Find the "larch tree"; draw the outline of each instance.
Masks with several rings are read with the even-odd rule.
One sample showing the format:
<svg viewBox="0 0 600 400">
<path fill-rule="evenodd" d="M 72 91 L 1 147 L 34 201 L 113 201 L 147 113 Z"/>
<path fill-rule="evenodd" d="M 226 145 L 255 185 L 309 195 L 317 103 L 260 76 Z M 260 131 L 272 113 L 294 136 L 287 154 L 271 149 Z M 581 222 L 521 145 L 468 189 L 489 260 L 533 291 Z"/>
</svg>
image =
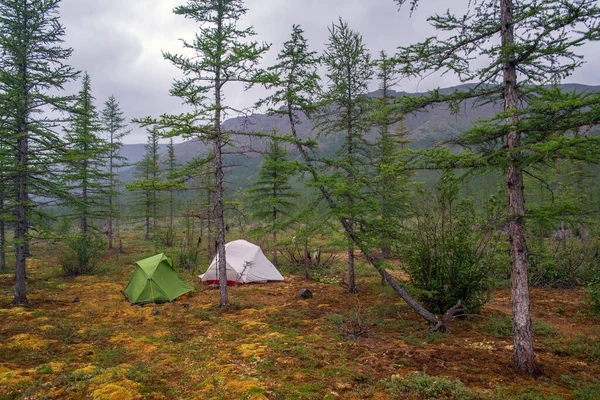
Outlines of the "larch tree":
<svg viewBox="0 0 600 400">
<path fill-rule="evenodd" d="M 103 130 L 108 134 L 109 154 L 108 164 L 109 174 L 109 204 L 108 225 L 107 229 L 108 235 L 108 248 L 113 249 L 114 232 L 113 227 L 115 217 L 119 218 L 118 214 L 119 206 L 119 196 L 118 189 L 119 181 L 118 174 L 119 168 L 125 166 L 124 158 L 120 156 L 120 150 L 123 145 L 123 138 L 131 132 L 127 128 L 126 120 L 118 102 L 112 94 L 105 103 L 101 113 L 101 117 L 103 125 Z"/>
<path fill-rule="evenodd" d="M 162 180 L 162 176 L 164 172 L 161 168 L 159 139 L 161 134 L 157 127 L 150 128 L 152 129 L 147 128 L 148 134 L 147 142 L 144 147 L 145 149 L 145 156 L 135 165 L 134 172 L 134 178 L 130 183 L 126 185 L 127 190 L 138 194 L 139 198 L 137 203 L 143 207 L 143 212 L 145 231 L 145 240 L 150 240 L 156 237 L 156 224 L 158 212 L 159 198 L 160 191 L 164 190 L 168 187 Z"/>
<path fill-rule="evenodd" d="M 163 56 L 183 72 L 183 78 L 176 79 L 170 92 L 174 96 L 180 97 L 186 105 L 193 107 L 193 112 L 181 115 L 163 115 L 159 124 L 170 131 L 171 136 L 181 135 L 186 138 L 194 138 L 212 144 L 212 165 L 215 178 L 214 191 L 214 212 L 217 229 L 216 238 L 220 287 L 220 304 L 223 308 L 229 305 L 226 270 L 224 204 L 224 148 L 229 142 L 231 132 L 227 132 L 221 127 L 227 112 L 235 112 L 224 100 L 224 89 L 234 84 L 250 84 L 256 81 L 258 73 L 258 62 L 270 46 L 250 40 L 255 34 L 253 27 L 239 28 L 239 21 L 247 12 L 242 0 L 188 0 L 186 4 L 175 8 L 174 13 L 190 19 L 198 23 L 198 31 L 192 41 L 182 40 L 183 47 L 194 55 L 184 55 L 165 52 Z"/>
<path fill-rule="evenodd" d="M 321 108 L 317 120 L 317 127 L 325 134 L 343 134 L 344 142 L 335 159 L 325 161 L 331 166 L 332 194 L 339 199 L 338 204 L 345 203 L 344 209 L 338 208 L 337 213 L 342 212 L 353 230 L 362 211 L 369 201 L 365 198 L 365 166 L 369 164 L 371 147 L 364 137 L 371 127 L 370 115 L 371 105 L 368 86 L 374 74 L 374 64 L 360 34 L 350 29 L 347 23 L 340 19 L 329 28 L 329 39 L 322 59 L 330 84 L 323 93 Z M 347 283 L 349 292 L 353 294 L 356 290 L 354 266 L 354 242 L 348 237 L 348 279 Z"/>
<path fill-rule="evenodd" d="M 90 223 L 95 220 L 100 220 L 110 213 L 105 204 L 112 194 L 108 184 L 110 176 L 105 167 L 110 155 L 110 150 L 108 142 L 100 136 L 102 127 L 92 94 L 90 76 L 86 73 L 83 77 L 81 89 L 78 94 L 72 113 L 70 125 L 66 130 L 66 137 L 67 145 L 63 155 L 65 185 L 69 190 L 68 200 L 80 224 L 80 233 L 84 236 L 92 233 Z"/>
<path fill-rule="evenodd" d="M 340 211 L 339 215 L 335 212 L 342 209 L 332 195 L 329 182 L 320 172 L 317 167 L 317 163 L 311 149 L 315 145 L 315 141 L 300 137 L 297 127 L 301 112 L 311 117 L 318 108 L 316 101 L 320 93 L 320 79 L 317 73 L 319 59 L 314 52 L 309 50 L 307 42 L 300 27 L 295 25 L 292 32 L 291 39 L 284 43 L 284 47 L 278 56 L 277 63 L 268 70 L 274 74 L 264 84 L 266 88 L 275 92 L 258 103 L 268 105 L 270 113 L 282 115 L 288 119 L 291 133 L 291 139 L 300 154 L 305 172 L 309 175 L 312 180 L 311 184 L 318 189 L 330 209 L 334 212 L 349 237 L 363 253 L 370 264 L 374 266 L 381 276 L 404 301 L 424 319 L 428 322 L 433 330 L 444 330 L 447 319 L 446 315 L 440 320 L 418 302 L 387 272 L 385 261 L 378 257 L 368 244 L 366 238 L 362 238 Z"/>
<path fill-rule="evenodd" d="M 373 176 L 370 190 L 377 203 L 373 212 L 373 218 L 367 222 L 365 228 L 374 232 L 373 239 L 379 242 L 383 258 L 389 258 L 391 254 L 391 245 L 396 240 L 402 221 L 407 216 L 409 179 L 412 173 L 408 170 L 402 151 L 408 143 L 407 136 L 409 132 L 404 123 L 403 115 L 399 115 L 397 108 L 393 106 L 392 87 L 398 83 L 398 75 L 395 62 L 389 57 L 385 51 L 381 51 L 380 56 L 376 63 L 380 94 L 374 98 L 372 121 L 377 130 L 378 135 L 375 141 L 372 156 L 372 164 Z"/>
<path fill-rule="evenodd" d="M 26 259 L 29 245 L 29 228 L 32 209 L 39 205 L 40 199 L 50 199 L 63 192 L 59 186 L 55 167 L 58 162 L 57 154 L 62 147 L 60 138 L 55 130 L 57 126 L 55 119 L 45 111 L 68 109 L 70 97 L 58 94 L 65 84 L 77 77 L 77 72 L 65 63 L 73 51 L 69 48 L 64 48 L 62 44 L 64 29 L 60 23 L 58 14 L 59 0 L 0 0 L 0 92 L 5 94 L 2 107 L 6 120 L 4 136 L 9 138 L 14 157 L 6 171 L 14 185 L 14 192 L 11 197 L 11 208 L 14 213 L 14 240 L 16 257 L 15 268 L 15 294 L 13 302 L 18 305 L 27 303 L 25 279 L 26 275 Z"/>
<path fill-rule="evenodd" d="M 177 167 L 174 144 L 172 137 L 167 148 L 167 152 L 168 156 L 167 161 L 167 178 L 170 180 L 176 179 L 177 172 L 176 167 Z M 174 186 L 169 186 L 169 226 L 172 234 L 173 229 L 174 217 Z"/>
<path fill-rule="evenodd" d="M 556 85 L 580 66 L 584 60 L 575 50 L 584 44 L 600 40 L 600 9 L 594 0 L 478 0 L 471 2 L 467 14 L 458 16 L 448 12 L 430 17 L 431 25 L 445 34 L 428 38 L 423 42 L 400 49 L 396 57 L 401 66 L 401 72 L 408 76 L 420 76 L 433 73 L 454 73 L 464 82 L 477 82 L 476 86 L 464 91 L 443 95 L 436 91 L 417 99 L 405 99 L 405 109 L 448 101 L 453 108 L 468 98 L 478 104 L 497 101 L 503 104 L 505 110 L 489 120 L 478 123 L 455 142 L 471 150 L 456 157 L 439 157 L 450 152 L 435 152 L 437 159 L 430 158 L 430 165 L 449 167 L 483 167 L 500 169 L 506 175 L 507 206 L 506 225 L 509 237 L 514 354 L 514 367 L 519 373 L 533 375 L 538 369 L 534 353 L 528 280 L 529 256 L 525 226 L 526 218 L 524 177 L 534 165 L 559 158 L 567 158 L 598 162 L 599 154 L 599 137 L 582 137 L 572 134 L 573 129 L 598 123 L 600 96 L 596 93 L 564 93 Z M 419 0 L 412 0 L 411 9 L 415 8 Z M 400 5 L 406 1 L 396 0 Z"/>
<path fill-rule="evenodd" d="M 290 180 L 297 171 L 297 163 L 287 159 L 287 152 L 275 130 L 271 136 L 269 146 L 259 170 L 257 180 L 253 182 L 248 190 L 249 200 L 252 207 L 254 217 L 261 221 L 268 221 L 266 226 L 261 227 L 261 232 L 272 234 L 273 245 L 273 262 L 277 266 L 277 233 L 286 226 L 282 218 L 291 215 L 291 210 L 294 206 L 293 199 L 299 196 L 292 188 Z"/>
</svg>

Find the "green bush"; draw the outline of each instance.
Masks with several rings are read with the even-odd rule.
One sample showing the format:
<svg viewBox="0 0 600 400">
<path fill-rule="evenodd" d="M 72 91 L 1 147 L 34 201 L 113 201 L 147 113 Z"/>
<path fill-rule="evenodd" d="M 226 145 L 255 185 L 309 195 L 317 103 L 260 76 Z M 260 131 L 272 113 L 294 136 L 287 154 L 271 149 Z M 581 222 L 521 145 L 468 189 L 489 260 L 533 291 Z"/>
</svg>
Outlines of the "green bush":
<svg viewBox="0 0 600 400">
<path fill-rule="evenodd" d="M 75 276 L 94 273 L 98 267 L 99 261 L 105 249 L 105 244 L 101 237 L 89 233 L 87 234 L 80 234 L 68 236 L 66 240 L 66 244 L 69 250 L 62 256 L 61 265 L 64 273 L 69 276 Z"/>
<path fill-rule="evenodd" d="M 531 262 L 529 273 L 531 286 L 563 288 L 580 286 L 591 279 L 592 272 L 595 268 L 594 252 L 596 251 L 594 242 L 583 243 L 577 238 L 566 241 L 564 250 L 560 244 L 552 246 L 546 245 L 547 239 L 543 240 L 532 241 L 532 251 L 535 255 L 530 258 Z"/>
<path fill-rule="evenodd" d="M 590 309 L 593 314 L 600 315 L 600 271 L 595 276 L 591 278 L 586 288 L 588 295 L 588 302 Z"/>
<path fill-rule="evenodd" d="M 447 378 L 430 376 L 425 373 L 419 372 L 414 372 L 405 377 L 393 376 L 390 379 L 382 380 L 381 383 L 385 391 L 394 399 L 416 398 L 433 399 L 453 399 L 457 400 L 486 399 L 485 395 L 472 390 L 466 387 L 461 381 Z"/>
<path fill-rule="evenodd" d="M 169 247 L 173 246 L 176 235 L 175 234 L 175 229 L 170 226 L 165 227 L 167 228 L 161 229 L 159 230 L 158 235 L 159 242 Z"/>
<path fill-rule="evenodd" d="M 489 300 L 490 286 L 490 274 L 493 269 L 492 260 L 495 252 L 497 236 L 491 231 L 483 229 L 483 224 L 475 213 L 473 203 L 468 200 L 457 201 L 458 189 L 455 177 L 447 174 L 443 178 L 436 191 L 432 193 L 423 191 L 418 202 L 415 206 L 415 214 L 403 241 L 402 257 L 405 262 L 405 268 L 411 277 L 412 285 L 421 292 L 421 300 L 427 308 L 433 312 L 443 313 L 460 301 L 465 305 L 470 313 L 476 313 Z"/>
<path fill-rule="evenodd" d="M 181 247 L 178 256 L 176 266 L 183 269 L 195 271 L 199 261 L 199 253 L 195 248 L 191 247 Z"/>
</svg>

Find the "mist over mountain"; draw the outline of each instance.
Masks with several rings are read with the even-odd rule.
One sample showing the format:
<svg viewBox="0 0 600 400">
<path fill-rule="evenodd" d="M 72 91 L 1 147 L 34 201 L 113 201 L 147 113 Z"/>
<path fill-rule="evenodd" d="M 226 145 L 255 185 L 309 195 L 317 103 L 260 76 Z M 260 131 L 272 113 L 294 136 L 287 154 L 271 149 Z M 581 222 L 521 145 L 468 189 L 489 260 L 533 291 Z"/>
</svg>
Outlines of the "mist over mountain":
<svg viewBox="0 0 600 400">
<path fill-rule="evenodd" d="M 435 105 L 405 117 L 405 124 L 410 133 L 407 138 L 410 142 L 409 147 L 416 149 L 430 146 L 455 136 L 470 128 L 476 120 L 489 118 L 502 111 L 502 104 L 487 104 L 475 107 L 472 101 L 468 100 L 463 103 L 459 112 L 454 115 L 445 104 Z M 258 168 L 262 158 L 260 151 L 264 149 L 268 140 L 247 135 L 236 136 L 232 141 L 225 159 L 230 166 L 226 176 L 230 187 L 243 189 L 256 179 Z M 247 133 L 258 132 L 267 134 L 275 129 L 281 134 L 289 133 L 288 117 L 276 115 L 252 114 L 247 116 L 228 119 L 223 124 L 224 130 Z M 193 139 L 175 145 L 175 152 L 178 163 L 183 165 L 196 157 L 206 155 L 209 150 L 205 142 Z M 333 155 L 343 141 L 342 135 L 334 135 L 319 136 L 319 146 L 317 153 L 325 155 Z M 125 144 L 120 153 L 132 164 L 142 159 L 144 152 L 144 144 Z M 300 122 L 297 127 L 299 136 L 305 138 L 313 136 L 314 123 L 300 112 L 299 117 Z M 600 87 L 577 84 L 565 84 L 560 86 L 566 91 L 599 91 Z M 467 90 L 475 85 L 467 84 L 458 86 L 439 89 L 440 94 L 446 94 L 459 90 Z M 121 178 L 126 182 L 131 180 L 133 167 L 121 170 Z M 407 96 L 418 96 L 426 94 L 391 91 L 393 97 Z M 162 158 L 166 160 L 166 145 L 161 145 Z M 367 139 L 375 139 L 376 131 L 374 130 L 367 135 Z M 295 150 L 290 147 L 290 157 L 297 157 Z M 376 97 L 381 95 L 380 91 L 374 91 L 369 96 Z"/>
</svg>

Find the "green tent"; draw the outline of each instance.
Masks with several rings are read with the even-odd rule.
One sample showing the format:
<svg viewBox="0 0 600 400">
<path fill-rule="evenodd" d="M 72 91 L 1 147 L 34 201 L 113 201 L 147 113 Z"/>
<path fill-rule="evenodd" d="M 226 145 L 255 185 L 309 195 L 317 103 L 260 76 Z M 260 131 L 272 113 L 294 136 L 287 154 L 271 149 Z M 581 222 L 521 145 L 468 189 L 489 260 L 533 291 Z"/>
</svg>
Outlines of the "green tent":
<svg viewBox="0 0 600 400">
<path fill-rule="evenodd" d="M 171 301 L 193 290 L 194 288 L 182 281 L 175 272 L 172 261 L 163 253 L 135 262 L 134 272 L 129 282 L 123 291 L 128 300 L 133 304 L 160 303 Z"/>
</svg>

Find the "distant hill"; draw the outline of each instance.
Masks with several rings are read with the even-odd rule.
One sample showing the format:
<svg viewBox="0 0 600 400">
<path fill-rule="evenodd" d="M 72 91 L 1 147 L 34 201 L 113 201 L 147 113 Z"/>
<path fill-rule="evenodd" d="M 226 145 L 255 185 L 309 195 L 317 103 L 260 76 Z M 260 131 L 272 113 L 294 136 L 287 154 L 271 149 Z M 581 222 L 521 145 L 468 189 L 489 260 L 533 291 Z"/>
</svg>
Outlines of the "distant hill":
<svg viewBox="0 0 600 400">
<path fill-rule="evenodd" d="M 411 141 L 410 148 L 423 148 L 455 136 L 468 129 L 479 119 L 489 118 L 501 111 L 503 107 L 499 104 L 490 104 L 474 107 L 472 101 L 466 101 L 457 114 L 452 114 L 446 105 L 436 105 L 419 112 L 405 116 L 405 123 L 410 133 L 407 138 Z M 242 135 L 235 139 L 233 151 L 241 154 L 231 154 L 226 157 L 226 162 L 232 166 L 226 176 L 230 187 L 243 189 L 256 178 L 261 159 L 260 153 L 252 150 L 265 149 L 266 141 Z M 248 116 L 229 119 L 222 124 L 226 130 L 241 132 L 256 132 L 269 133 L 275 128 L 281 133 L 289 133 L 289 123 L 285 117 L 260 114 L 253 114 Z M 184 164 L 199 155 L 204 155 L 208 153 L 207 145 L 195 139 L 175 145 L 175 151 L 178 162 Z M 332 155 L 341 146 L 342 139 L 340 135 L 320 136 L 318 153 Z M 122 154 L 131 162 L 135 162 L 142 158 L 144 153 L 143 144 L 123 146 Z M 299 115 L 300 123 L 298 127 L 299 136 L 305 138 L 312 136 L 313 123 L 303 115 Z M 600 91 L 600 86 L 591 86 L 576 84 L 564 84 L 563 89 L 569 91 Z M 466 85 L 439 89 L 440 93 L 445 94 L 458 90 L 466 90 L 474 85 Z M 425 93 L 392 92 L 392 96 L 419 96 Z M 128 182 L 131 178 L 131 171 L 123 170 L 121 178 Z M 377 91 L 369 94 L 376 97 L 381 93 Z M 291 156 L 296 157 L 295 152 L 291 148 Z M 375 131 L 372 131 L 371 138 L 375 137 Z M 167 149 L 163 144 L 161 151 Z"/>
</svg>

